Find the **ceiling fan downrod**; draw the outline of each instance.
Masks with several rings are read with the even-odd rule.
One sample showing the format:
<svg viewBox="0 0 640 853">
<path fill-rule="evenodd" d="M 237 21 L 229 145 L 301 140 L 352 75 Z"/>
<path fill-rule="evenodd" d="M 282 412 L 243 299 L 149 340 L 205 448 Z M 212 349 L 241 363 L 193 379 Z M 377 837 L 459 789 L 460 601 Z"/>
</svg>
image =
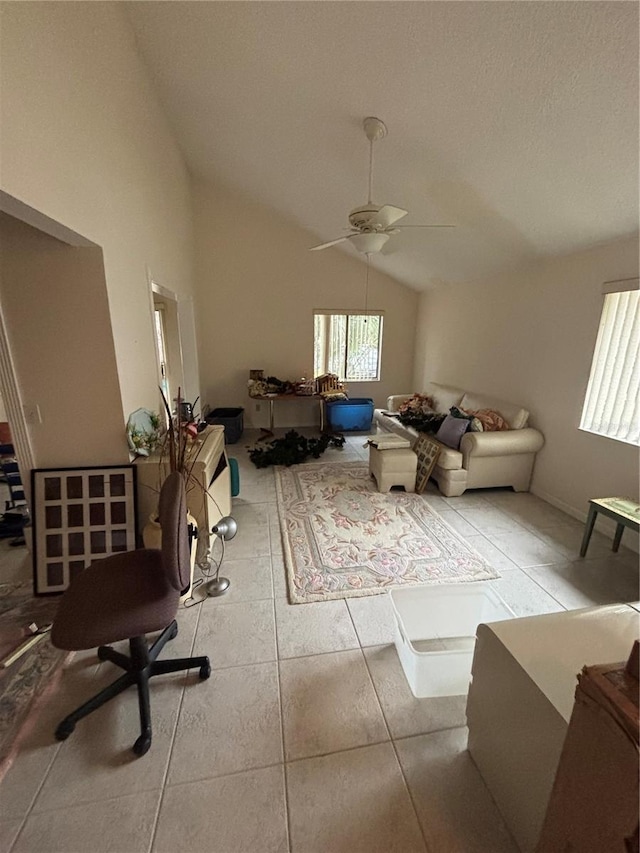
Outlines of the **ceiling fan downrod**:
<svg viewBox="0 0 640 853">
<path fill-rule="evenodd" d="M 369 162 L 368 199 L 368 204 L 372 204 L 373 157 L 373 143 L 385 137 L 388 131 L 383 121 L 376 117 L 369 116 L 365 118 L 363 122 L 365 133 L 370 143 Z"/>
</svg>

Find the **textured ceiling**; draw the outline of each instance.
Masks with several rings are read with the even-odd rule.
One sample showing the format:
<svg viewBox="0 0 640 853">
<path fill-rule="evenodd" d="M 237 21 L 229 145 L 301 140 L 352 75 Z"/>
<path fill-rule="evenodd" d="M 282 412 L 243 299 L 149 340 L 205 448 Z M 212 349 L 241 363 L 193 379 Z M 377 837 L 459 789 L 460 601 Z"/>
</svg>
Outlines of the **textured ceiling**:
<svg viewBox="0 0 640 853">
<path fill-rule="evenodd" d="M 535 257 L 568 252 L 638 230 L 638 4 L 630 2 L 281 2 L 151 2 L 126 4 L 138 43 L 192 173 L 230 186 L 309 230 L 309 245 L 344 235 L 349 210 L 367 199 L 368 146 L 361 120 L 370 114 L 384 119 L 390 134 L 375 146 L 373 201 L 398 205 L 411 211 L 401 224 L 456 223 L 455 230 L 407 229 L 391 238 L 382 254 L 371 257 L 374 265 L 419 291 L 438 280 L 476 279 Z M 343 244 L 326 252 L 356 250 Z"/>
</svg>

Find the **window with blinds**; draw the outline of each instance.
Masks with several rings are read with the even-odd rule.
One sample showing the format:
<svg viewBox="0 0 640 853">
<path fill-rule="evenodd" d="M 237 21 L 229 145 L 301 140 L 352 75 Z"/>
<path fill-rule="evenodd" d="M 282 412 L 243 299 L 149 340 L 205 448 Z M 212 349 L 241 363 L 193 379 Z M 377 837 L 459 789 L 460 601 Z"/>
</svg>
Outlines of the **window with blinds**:
<svg viewBox="0 0 640 853">
<path fill-rule="evenodd" d="M 324 312 L 316 311 L 314 315 L 314 377 L 329 373 L 335 374 L 343 381 L 374 381 L 380 379 L 380 367 L 383 317 L 381 313 L 353 314 L 346 312 Z"/>
<path fill-rule="evenodd" d="M 613 282 L 606 286 L 603 309 L 580 426 L 584 430 L 640 446 L 640 293 L 638 289 L 638 279 L 627 282 Z"/>
</svg>

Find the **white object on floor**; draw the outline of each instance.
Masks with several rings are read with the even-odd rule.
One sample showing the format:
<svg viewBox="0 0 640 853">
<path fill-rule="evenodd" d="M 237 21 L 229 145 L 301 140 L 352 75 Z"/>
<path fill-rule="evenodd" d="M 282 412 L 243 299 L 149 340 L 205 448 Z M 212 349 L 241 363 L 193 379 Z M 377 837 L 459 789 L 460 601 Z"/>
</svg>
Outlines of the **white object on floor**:
<svg viewBox="0 0 640 853">
<path fill-rule="evenodd" d="M 479 626 L 467 707 L 470 753 L 517 843 L 524 853 L 535 849 L 540 833 L 573 706 L 578 674 L 585 665 L 625 661 L 638 634 L 638 612 L 632 605 L 620 604 L 522 618 Z"/>
<path fill-rule="evenodd" d="M 489 584 L 480 581 L 466 584 L 421 585 L 391 590 L 389 594 L 395 617 L 396 628 L 395 642 L 398 655 L 413 694 L 418 698 L 466 694 L 469 686 L 476 631 L 479 623 L 513 618 L 514 613 Z"/>
<path fill-rule="evenodd" d="M 409 448 L 398 448 L 394 447 L 380 448 L 369 445 L 369 473 L 374 476 L 379 492 L 388 492 L 392 486 L 404 486 L 406 492 L 415 492 L 415 485 L 417 465 L 417 455 Z"/>
</svg>

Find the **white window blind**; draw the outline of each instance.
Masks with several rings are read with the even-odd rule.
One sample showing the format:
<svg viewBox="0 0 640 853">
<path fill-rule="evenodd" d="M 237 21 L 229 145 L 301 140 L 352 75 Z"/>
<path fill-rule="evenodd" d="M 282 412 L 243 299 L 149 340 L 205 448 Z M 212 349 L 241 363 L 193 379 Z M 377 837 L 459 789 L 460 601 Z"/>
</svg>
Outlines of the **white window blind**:
<svg viewBox="0 0 640 853">
<path fill-rule="evenodd" d="M 640 293 L 634 280 L 636 289 L 616 289 L 615 285 L 634 287 L 629 282 L 609 283 L 605 287 L 604 304 L 581 421 L 579 428 L 601 435 L 638 445 L 640 444 Z"/>
</svg>

